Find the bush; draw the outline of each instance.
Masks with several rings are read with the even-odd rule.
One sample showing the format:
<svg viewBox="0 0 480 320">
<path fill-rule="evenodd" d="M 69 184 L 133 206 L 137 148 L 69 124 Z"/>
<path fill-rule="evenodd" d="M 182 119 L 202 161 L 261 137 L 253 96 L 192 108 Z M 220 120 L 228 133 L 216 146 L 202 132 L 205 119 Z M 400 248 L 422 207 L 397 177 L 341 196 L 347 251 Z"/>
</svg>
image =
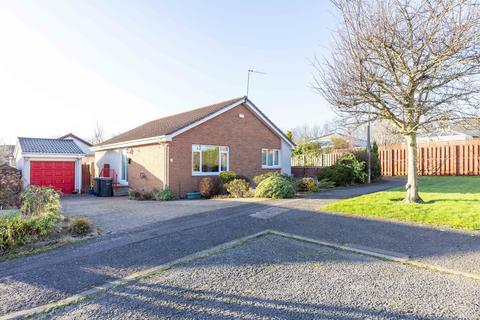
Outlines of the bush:
<svg viewBox="0 0 480 320">
<path fill-rule="evenodd" d="M 31 185 L 24 190 L 21 195 L 22 203 L 20 210 L 24 216 L 36 216 L 44 214 L 51 214 L 55 215 L 59 213 L 61 209 L 60 198 L 60 193 L 51 187 L 43 187 Z"/>
<path fill-rule="evenodd" d="M 144 191 L 142 192 L 141 193 L 141 200 L 152 200 L 154 197 L 153 193 L 151 192 Z"/>
<path fill-rule="evenodd" d="M 254 177 L 253 180 L 254 184 L 258 186 L 262 181 L 272 176 L 281 177 L 289 181 L 294 184 L 296 182 L 295 178 L 292 177 L 282 173 L 275 171 L 271 171 L 264 174 L 259 175 Z"/>
<path fill-rule="evenodd" d="M 220 190 L 220 180 L 216 177 L 205 177 L 200 180 L 199 187 L 199 191 L 202 195 L 202 196 L 206 198 L 210 198 L 215 195 L 218 195 Z"/>
<path fill-rule="evenodd" d="M 25 244 L 33 241 L 39 238 L 44 238 L 48 236 L 57 223 L 63 219 L 63 216 L 49 212 L 38 215 L 23 216 L 19 213 L 13 216 L 5 218 L 0 218 L 0 252 L 4 252 L 7 251 L 13 247 Z"/>
<path fill-rule="evenodd" d="M 222 184 L 225 185 L 229 183 L 237 178 L 237 174 L 233 171 L 224 171 L 226 172 L 222 172 L 219 174 L 219 178 Z"/>
<path fill-rule="evenodd" d="M 297 185 L 297 191 L 302 192 L 316 192 L 318 191 L 318 187 L 317 183 L 313 178 L 309 177 L 303 177 L 305 178 L 300 178 L 297 182 L 296 187 Z"/>
<path fill-rule="evenodd" d="M 348 153 L 344 155 L 337 161 L 338 166 L 339 165 L 343 165 L 351 168 L 352 170 L 353 182 L 360 183 L 365 183 L 366 177 L 367 179 L 367 174 L 365 171 L 365 162 L 361 162 L 356 158 L 354 154 Z"/>
<path fill-rule="evenodd" d="M 280 175 L 273 175 L 265 179 L 260 182 L 255 191 L 255 197 L 262 197 L 279 199 L 280 198 L 291 198 L 295 196 L 295 190 L 294 185 L 291 180 L 284 177 Z"/>
<path fill-rule="evenodd" d="M 164 189 L 160 191 L 155 194 L 155 199 L 158 201 L 167 201 L 174 200 L 175 198 L 171 191 L 168 187 L 165 187 Z"/>
<path fill-rule="evenodd" d="M 335 187 L 335 182 L 331 181 L 327 179 L 323 179 L 318 182 L 318 189 L 327 189 Z"/>
<path fill-rule="evenodd" d="M 234 180 L 228 183 L 226 188 L 227 188 L 228 193 L 232 196 L 236 198 L 243 198 L 248 197 L 251 195 L 249 183 L 243 179 L 234 179 Z"/>
<path fill-rule="evenodd" d="M 378 156 L 378 146 L 374 143 L 372 150 L 371 157 L 371 179 L 373 180 L 378 179 L 381 175 L 381 165 L 380 160 Z M 353 153 L 358 161 L 365 163 L 364 167 L 364 171 L 367 176 L 368 174 L 368 159 L 366 150 L 360 150 Z"/>
<path fill-rule="evenodd" d="M 74 218 L 70 221 L 69 228 L 69 232 L 73 235 L 80 236 L 91 232 L 93 228 L 89 220 L 85 218 Z"/>
<path fill-rule="evenodd" d="M 135 200 L 139 199 L 141 195 L 140 192 L 134 189 L 129 189 L 128 191 L 128 195 L 129 199 L 134 200 Z"/>
<path fill-rule="evenodd" d="M 319 181 L 328 180 L 334 182 L 336 186 L 343 186 L 351 184 L 353 181 L 353 170 L 351 167 L 337 163 L 337 164 L 327 167 L 320 169 L 320 170 L 317 176 Z"/>
</svg>

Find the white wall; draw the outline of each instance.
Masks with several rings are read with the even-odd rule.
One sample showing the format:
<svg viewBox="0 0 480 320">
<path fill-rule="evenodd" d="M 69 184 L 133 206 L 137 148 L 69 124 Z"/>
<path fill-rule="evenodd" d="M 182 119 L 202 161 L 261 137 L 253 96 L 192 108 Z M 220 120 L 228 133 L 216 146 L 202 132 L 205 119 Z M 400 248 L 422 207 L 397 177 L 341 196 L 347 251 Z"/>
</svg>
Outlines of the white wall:
<svg viewBox="0 0 480 320">
<path fill-rule="evenodd" d="M 280 154 L 281 159 L 280 163 L 281 167 L 281 172 L 286 174 L 291 175 L 291 148 L 282 138 L 281 141 L 281 151 L 280 149 L 281 156 Z"/>
<path fill-rule="evenodd" d="M 115 170 L 115 172 L 118 176 L 118 182 L 121 184 L 128 185 L 128 182 L 120 180 L 121 174 L 121 149 L 112 149 L 114 150 L 95 151 L 95 175 L 98 177 L 105 164 L 109 164 L 111 169 Z"/>
</svg>

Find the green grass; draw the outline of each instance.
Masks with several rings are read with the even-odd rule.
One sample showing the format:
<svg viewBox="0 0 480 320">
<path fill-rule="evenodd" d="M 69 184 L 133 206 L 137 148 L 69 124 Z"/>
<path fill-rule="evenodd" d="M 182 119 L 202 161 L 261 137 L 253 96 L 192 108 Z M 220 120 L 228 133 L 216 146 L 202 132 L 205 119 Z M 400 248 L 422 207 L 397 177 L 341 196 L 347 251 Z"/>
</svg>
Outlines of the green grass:
<svg viewBox="0 0 480 320">
<path fill-rule="evenodd" d="M 336 202 L 326 206 L 321 210 L 341 213 L 397 220 L 469 230 L 480 230 L 480 177 L 421 177 L 419 186 L 420 195 L 425 202 L 424 204 L 409 204 L 401 202 L 405 195 L 403 187 L 361 196 Z"/>
</svg>

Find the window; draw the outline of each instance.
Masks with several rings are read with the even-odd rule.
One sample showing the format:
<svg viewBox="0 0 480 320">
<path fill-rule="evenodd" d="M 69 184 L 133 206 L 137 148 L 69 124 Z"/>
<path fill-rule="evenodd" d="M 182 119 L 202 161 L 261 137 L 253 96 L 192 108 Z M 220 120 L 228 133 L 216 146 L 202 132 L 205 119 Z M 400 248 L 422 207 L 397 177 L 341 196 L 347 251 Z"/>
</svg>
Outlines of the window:
<svg viewBox="0 0 480 320">
<path fill-rule="evenodd" d="M 280 167 L 279 162 L 280 150 L 276 149 L 262 149 L 262 168 L 278 168 Z"/>
<path fill-rule="evenodd" d="M 128 181 L 128 162 L 127 151 L 126 149 L 122 149 L 121 152 L 121 180 L 126 181 Z"/>
<path fill-rule="evenodd" d="M 228 171 L 229 165 L 229 148 L 225 146 L 201 145 L 192 145 L 192 175 L 214 175 L 224 171 Z"/>
</svg>

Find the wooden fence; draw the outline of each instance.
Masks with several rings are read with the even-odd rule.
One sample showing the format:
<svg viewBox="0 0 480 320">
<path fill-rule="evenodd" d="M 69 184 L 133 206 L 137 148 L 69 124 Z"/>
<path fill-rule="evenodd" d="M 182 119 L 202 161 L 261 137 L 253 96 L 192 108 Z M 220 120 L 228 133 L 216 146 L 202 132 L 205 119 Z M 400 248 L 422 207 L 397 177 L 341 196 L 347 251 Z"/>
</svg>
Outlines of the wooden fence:
<svg viewBox="0 0 480 320">
<path fill-rule="evenodd" d="M 337 160 L 342 156 L 344 152 L 337 152 L 339 153 L 334 153 L 322 154 L 318 157 L 314 156 L 303 156 L 305 155 L 297 156 L 293 156 L 291 159 L 291 167 L 323 167 L 330 166 L 336 163 Z"/>
<path fill-rule="evenodd" d="M 480 138 L 475 140 L 419 143 L 417 152 L 418 162 L 418 169 L 419 175 L 480 175 Z M 391 145 L 379 147 L 379 154 L 382 170 L 382 175 L 387 176 L 398 176 L 407 175 L 407 146 L 404 144 L 400 145 Z"/>
</svg>

